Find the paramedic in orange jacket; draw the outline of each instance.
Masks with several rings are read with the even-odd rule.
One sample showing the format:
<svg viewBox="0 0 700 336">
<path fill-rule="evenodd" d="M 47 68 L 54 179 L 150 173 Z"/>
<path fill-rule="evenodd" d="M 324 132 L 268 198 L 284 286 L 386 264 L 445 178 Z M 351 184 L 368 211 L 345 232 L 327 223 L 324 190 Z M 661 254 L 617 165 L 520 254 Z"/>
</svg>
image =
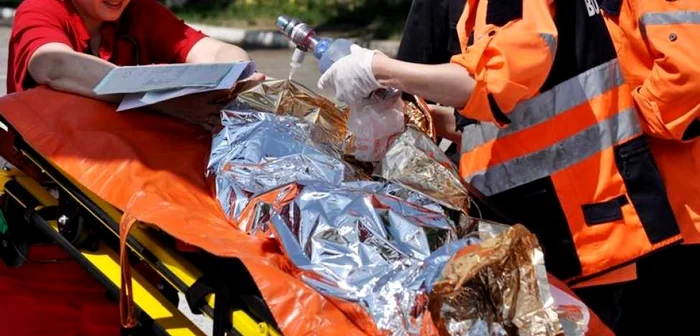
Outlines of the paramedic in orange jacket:
<svg viewBox="0 0 700 336">
<path fill-rule="evenodd" d="M 95 96 L 91 90 L 109 71 L 118 66 L 158 63 L 193 63 L 241 61 L 250 59 L 246 52 L 239 47 L 222 43 L 186 25 L 156 0 L 24 0 L 16 11 L 9 43 L 7 90 L 8 94 L 29 89 L 38 85 L 46 85 L 55 89 L 112 102 L 120 102 L 120 96 Z M 23 265 L 15 268 L 0 262 L 0 335 L 118 335 L 120 331 L 118 304 L 106 297 L 105 288 L 73 260 L 59 247 L 41 234 L 31 234 L 32 242 Z M 11 133 L 0 131 L 0 155 L 26 170 L 20 155 L 12 150 Z"/>
<path fill-rule="evenodd" d="M 693 304 L 700 302 L 699 277 L 694 266 L 700 259 L 700 170 L 700 120 L 700 63 L 697 53 L 697 40 L 700 36 L 700 1 L 635 0 L 605 0 L 600 4 L 617 48 L 623 72 L 629 84 L 646 132 L 650 137 L 650 146 L 668 191 L 669 198 L 685 242 L 638 263 L 639 280 L 625 297 L 625 303 L 634 318 L 621 320 L 625 334 L 661 333 L 666 334 L 681 334 L 696 324 L 695 309 L 680 308 L 684 303 Z M 641 326 L 636 319 L 645 320 Z"/>
<path fill-rule="evenodd" d="M 544 250 L 547 269 L 557 277 L 573 284 L 627 265 L 661 248 L 680 242 L 681 236 L 636 111 L 630 91 L 621 74 L 613 44 L 595 0 L 469 0 L 458 27 L 462 51 L 449 64 L 427 65 L 396 61 L 378 52 L 354 46 L 351 54 L 337 61 L 319 80 L 319 87 L 333 87 L 338 99 L 350 104 L 359 103 L 373 91 L 383 87 L 393 87 L 460 110 L 461 114 L 480 122 L 468 125 L 462 131 L 460 173 L 463 178 L 503 207 L 536 234 Z M 612 297 L 620 294 L 601 292 L 599 297 L 611 297 L 609 303 L 585 302 L 613 328 L 620 314 Z"/>
</svg>

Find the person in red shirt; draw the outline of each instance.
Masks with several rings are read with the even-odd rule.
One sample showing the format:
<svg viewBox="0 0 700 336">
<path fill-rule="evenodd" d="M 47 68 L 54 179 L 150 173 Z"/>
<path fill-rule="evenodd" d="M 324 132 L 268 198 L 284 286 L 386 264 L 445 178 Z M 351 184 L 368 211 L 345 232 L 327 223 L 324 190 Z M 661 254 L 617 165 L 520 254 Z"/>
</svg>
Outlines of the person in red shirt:
<svg viewBox="0 0 700 336">
<path fill-rule="evenodd" d="M 241 48 L 218 41 L 188 26 L 156 0 L 24 0 L 17 9 L 9 42 L 7 94 L 28 90 L 38 85 L 46 85 L 54 89 L 115 103 L 121 100 L 120 96 L 96 96 L 92 90 L 110 70 L 118 66 L 175 63 L 233 62 L 250 60 L 248 54 Z M 0 335 L 118 335 L 120 331 L 119 311 L 117 302 L 108 299 L 104 288 L 56 245 L 47 242 L 45 238 L 37 237 L 37 241 L 29 248 L 27 260 L 17 268 L 0 263 Z M 11 134 L 0 131 L 0 155 L 15 165 L 19 156 L 11 150 Z M 261 74 L 255 74 L 248 80 L 259 80 L 265 77 Z"/>
<path fill-rule="evenodd" d="M 109 101 L 118 102 L 120 97 L 96 97 L 91 90 L 110 70 L 117 66 L 163 63 L 195 63 L 241 61 L 250 59 L 246 52 L 239 47 L 221 42 L 187 26 L 158 1 L 154 0 L 24 0 L 16 12 L 9 44 L 7 80 L 7 93 L 21 91 L 39 84 L 45 84 L 53 88 Z"/>
</svg>

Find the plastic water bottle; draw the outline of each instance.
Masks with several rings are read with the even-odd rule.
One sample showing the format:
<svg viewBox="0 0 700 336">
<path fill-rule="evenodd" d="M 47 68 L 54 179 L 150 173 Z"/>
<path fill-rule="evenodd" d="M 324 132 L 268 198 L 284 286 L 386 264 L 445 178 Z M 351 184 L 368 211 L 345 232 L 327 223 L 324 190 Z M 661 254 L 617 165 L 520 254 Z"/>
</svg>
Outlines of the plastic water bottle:
<svg viewBox="0 0 700 336">
<path fill-rule="evenodd" d="M 331 40 L 327 38 L 322 38 L 316 46 L 313 52 L 314 57 L 319 58 L 319 69 L 322 74 L 326 72 L 336 61 L 351 53 L 351 47 L 353 43 L 349 40 L 340 38 L 340 39 Z"/>
<path fill-rule="evenodd" d="M 315 31 L 305 23 L 287 16 L 278 16 L 276 24 L 278 30 L 291 40 L 298 50 L 305 52 L 311 51 L 315 58 L 319 59 L 319 69 L 322 74 L 326 72 L 334 62 L 351 53 L 350 49 L 352 42 L 346 39 L 336 39 L 322 38 L 316 35 Z M 293 58 L 299 59 L 299 55 L 297 54 Z"/>
</svg>

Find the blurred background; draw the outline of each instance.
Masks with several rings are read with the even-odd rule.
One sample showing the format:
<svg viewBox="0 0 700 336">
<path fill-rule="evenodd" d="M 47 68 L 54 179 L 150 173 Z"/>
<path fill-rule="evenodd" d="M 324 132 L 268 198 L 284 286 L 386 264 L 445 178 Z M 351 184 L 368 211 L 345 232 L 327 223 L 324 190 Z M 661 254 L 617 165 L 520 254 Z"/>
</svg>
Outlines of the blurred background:
<svg viewBox="0 0 700 336">
<path fill-rule="evenodd" d="M 237 27 L 253 29 L 274 29 L 275 18 L 281 14 L 291 15 L 316 28 L 318 32 L 336 35 L 341 35 L 364 39 L 381 40 L 400 40 L 406 17 L 410 8 L 411 0 L 163 0 L 164 4 L 185 20 L 220 26 Z"/>
</svg>

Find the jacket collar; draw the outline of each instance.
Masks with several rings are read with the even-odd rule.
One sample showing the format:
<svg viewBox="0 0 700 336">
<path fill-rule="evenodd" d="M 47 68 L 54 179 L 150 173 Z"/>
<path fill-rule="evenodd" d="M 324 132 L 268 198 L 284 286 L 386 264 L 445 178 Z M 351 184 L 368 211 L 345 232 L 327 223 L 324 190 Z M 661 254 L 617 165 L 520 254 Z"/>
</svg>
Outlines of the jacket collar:
<svg viewBox="0 0 700 336">
<path fill-rule="evenodd" d="M 623 0 L 598 0 L 600 7 L 606 12 L 610 15 L 614 16 L 618 16 L 619 15 Z"/>
</svg>

